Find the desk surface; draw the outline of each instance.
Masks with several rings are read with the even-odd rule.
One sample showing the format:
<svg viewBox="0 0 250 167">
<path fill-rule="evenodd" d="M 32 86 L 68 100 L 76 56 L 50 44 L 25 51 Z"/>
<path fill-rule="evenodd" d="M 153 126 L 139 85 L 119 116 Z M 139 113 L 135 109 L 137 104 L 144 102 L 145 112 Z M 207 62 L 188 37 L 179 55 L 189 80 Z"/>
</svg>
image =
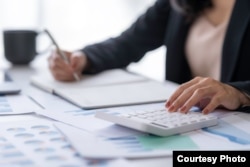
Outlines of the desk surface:
<svg viewBox="0 0 250 167">
<path fill-rule="evenodd" d="M 27 94 L 31 91 L 38 88 L 36 88 L 30 85 L 29 80 L 30 76 L 35 75 L 38 71 L 45 70 L 46 70 L 47 66 L 46 63 L 38 63 L 41 61 L 45 62 L 47 58 L 43 57 L 38 57 L 37 60 L 36 60 L 29 65 L 27 66 L 13 66 L 9 64 L 8 63 L 1 67 L 1 69 L 6 69 L 9 74 L 15 82 L 21 86 L 22 90 L 22 94 Z M 172 158 L 170 157 L 163 157 L 159 158 L 155 158 L 139 159 L 129 160 L 134 166 L 139 167 L 156 167 L 154 166 L 161 167 L 166 166 L 166 164 L 168 164 L 167 166 L 172 166 Z M 22 115 L 4 116 L 0 116 L 0 122 L 3 123 L 11 123 L 17 121 L 26 121 L 37 120 L 37 119 L 41 120 L 45 119 L 44 117 L 40 117 L 36 115 L 32 114 L 28 115 Z"/>
<path fill-rule="evenodd" d="M 46 57 L 44 56 L 45 57 L 40 57 L 30 64 L 31 65 L 25 66 L 12 66 L 7 64 L 6 66 L 2 66 L 1 69 L 3 69 L 2 67 L 7 70 L 12 79 L 21 86 L 23 95 L 24 94 L 28 94 L 33 91 L 38 91 L 38 89 L 30 85 L 29 80 L 30 76 L 34 75 L 38 72 L 42 71 L 47 70 Z M 139 159 L 129 160 L 134 166 L 139 167 L 155 167 L 155 166 L 159 167 L 168 166 L 172 166 L 172 158 L 170 157 L 158 157 L 160 158 L 155 158 Z M 4 116 L 0 116 L 0 123 L 11 123 L 15 121 L 23 121 L 38 120 L 42 120 L 46 118 L 33 114 L 29 114 L 31 115 L 24 115 Z M 248 122 L 242 122 L 238 121 L 239 123 L 234 124 L 236 128 L 233 129 L 237 131 L 233 131 L 232 127 L 230 127 L 226 126 L 222 128 L 223 132 L 230 131 L 235 134 L 239 136 L 244 132 L 240 130 L 246 130 L 246 128 L 250 123 L 250 117 L 248 114 Z M 245 140 L 247 137 L 247 142 L 250 143 L 249 136 L 245 136 Z M 226 121 L 230 122 L 230 118 L 228 119 L 224 121 Z M 223 139 L 222 142 L 227 141 L 227 139 Z M 206 138 L 207 142 L 210 142 L 209 139 Z M 65 101 L 63 101 L 63 103 L 68 103 Z M 247 126 L 243 126 L 241 125 L 246 125 L 247 123 Z M 205 145 L 209 145 L 206 142 Z M 232 122 L 235 121 L 234 119 Z M 39 63 L 42 62 L 44 63 Z M 226 123 L 228 122 L 223 122 Z M 213 144 L 215 143 L 210 143 Z"/>
</svg>

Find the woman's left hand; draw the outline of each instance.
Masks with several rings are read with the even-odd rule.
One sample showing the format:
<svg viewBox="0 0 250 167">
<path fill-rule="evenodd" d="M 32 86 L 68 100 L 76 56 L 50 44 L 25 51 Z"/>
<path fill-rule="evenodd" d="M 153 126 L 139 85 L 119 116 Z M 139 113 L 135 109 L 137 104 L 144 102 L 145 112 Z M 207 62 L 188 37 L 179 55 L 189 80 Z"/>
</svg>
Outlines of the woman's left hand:
<svg viewBox="0 0 250 167">
<path fill-rule="evenodd" d="M 235 88 L 227 84 L 225 84 L 211 78 L 200 77 L 196 77 L 190 81 L 183 84 L 178 88 L 168 100 L 166 103 L 167 110 L 171 112 L 179 111 L 183 113 L 187 113 L 191 108 L 193 106 L 197 106 L 201 108 L 203 113 L 207 114 L 211 112 L 218 107 L 223 107 L 230 110 L 235 110 L 240 106 L 244 104 L 249 102 L 248 98 L 241 92 Z"/>
</svg>

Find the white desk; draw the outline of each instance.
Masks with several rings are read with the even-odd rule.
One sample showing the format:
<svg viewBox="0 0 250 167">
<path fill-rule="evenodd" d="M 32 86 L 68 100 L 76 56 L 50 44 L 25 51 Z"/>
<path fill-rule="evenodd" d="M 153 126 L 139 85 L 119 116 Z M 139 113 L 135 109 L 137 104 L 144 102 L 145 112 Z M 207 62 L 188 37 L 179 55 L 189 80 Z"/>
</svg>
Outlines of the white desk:
<svg viewBox="0 0 250 167">
<path fill-rule="evenodd" d="M 46 60 L 46 56 L 43 57 L 39 57 L 35 60 L 28 66 L 14 66 L 6 65 L 5 68 L 8 72 L 14 81 L 20 85 L 22 89 L 22 93 L 25 94 L 35 89 L 37 90 L 38 89 L 30 85 L 29 80 L 30 76 L 35 74 L 38 71 L 47 68 Z M 128 160 L 136 167 L 155 167 L 155 166 L 159 167 L 172 166 L 172 161 L 171 157 L 162 157 L 160 158 L 150 158 L 144 159 Z M 0 122 L 3 122 L 24 121 L 28 120 L 45 119 L 38 116 L 33 114 L 34 115 L 22 115 L 16 116 L 18 115 L 12 116 L 0 116 Z"/>
<path fill-rule="evenodd" d="M 44 70 L 48 67 L 46 62 L 47 56 L 42 56 L 44 57 L 38 57 L 28 66 L 12 66 L 8 65 L 3 67 L 8 71 L 8 72 L 14 81 L 18 83 L 22 88 L 22 93 L 24 94 L 28 94 L 32 92 L 33 91 L 41 91 L 34 87 L 29 84 L 29 77 L 34 74 L 38 71 Z M 158 158 L 152 158 L 142 159 L 128 160 L 132 163 L 131 164 L 137 167 L 155 167 L 155 166 L 159 167 L 172 166 L 172 158 L 170 157 L 160 157 Z M 21 115 L 19 116 L 0 116 L 0 122 L 11 122 L 29 120 L 46 119 L 35 115 Z M 245 124 L 248 124 L 250 121 L 250 114 L 247 114 L 243 115 L 249 122 Z M 237 124 L 237 121 L 236 123 L 231 123 L 234 125 L 239 126 L 242 124 Z M 207 143 L 203 141 L 204 146 L 209 144 Z M 210 146 L 210 144 L 217 145 L 217 143 L 209 143 Z M 63 104 L 68 102 L 62 100 Z M 245 126 L 243 128 L 247 127 L 249 126 Z"/>
</svg>

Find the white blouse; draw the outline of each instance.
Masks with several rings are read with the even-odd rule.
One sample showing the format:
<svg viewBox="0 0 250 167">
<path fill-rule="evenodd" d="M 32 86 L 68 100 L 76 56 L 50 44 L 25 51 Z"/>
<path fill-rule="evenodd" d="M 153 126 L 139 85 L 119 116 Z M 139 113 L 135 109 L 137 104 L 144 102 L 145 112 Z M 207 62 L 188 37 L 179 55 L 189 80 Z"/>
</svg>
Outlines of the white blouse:
<svg viewBox="0 0 250 167">
<path fill-rule="evenodd" d="M 229 19 L 226 20 L 222 23 L 216 26 L 215 26 L 204 16 L 199 16 L 190 28 L 186 43 L 185 50 L 187 58 L 193 77 L 198 76 L 207 77 L 211 77 L 217 80 L 220 80 L 222 51 L 223 49 L 223 43 Z"/>
</svg>

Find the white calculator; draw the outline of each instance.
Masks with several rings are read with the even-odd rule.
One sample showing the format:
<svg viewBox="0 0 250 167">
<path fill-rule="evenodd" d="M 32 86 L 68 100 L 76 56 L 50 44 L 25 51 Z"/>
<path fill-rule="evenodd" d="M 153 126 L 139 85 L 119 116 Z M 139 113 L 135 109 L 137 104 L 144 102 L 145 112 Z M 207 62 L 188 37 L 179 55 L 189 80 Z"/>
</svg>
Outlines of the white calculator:
<svg viewBox="0 0 250 167">
<path fill-rule="evenodd" d="M 96 112 L 95 117 L 112 122 L 116 124 L 120 125 L 141 131 L 160 136 L 166 136 L 183 133 L 215 125 L 218 123 L 218 117 L 211 115 L 205 115 L 200 112 L 191 111 L 185 114 L 178 112 L 172 112 L 174 113 L 167 112 L 165 108 L 155 110 L 135 111 L 123 113 L 121 112 L 110 113 L 100 111 Z"/>
</svg>

